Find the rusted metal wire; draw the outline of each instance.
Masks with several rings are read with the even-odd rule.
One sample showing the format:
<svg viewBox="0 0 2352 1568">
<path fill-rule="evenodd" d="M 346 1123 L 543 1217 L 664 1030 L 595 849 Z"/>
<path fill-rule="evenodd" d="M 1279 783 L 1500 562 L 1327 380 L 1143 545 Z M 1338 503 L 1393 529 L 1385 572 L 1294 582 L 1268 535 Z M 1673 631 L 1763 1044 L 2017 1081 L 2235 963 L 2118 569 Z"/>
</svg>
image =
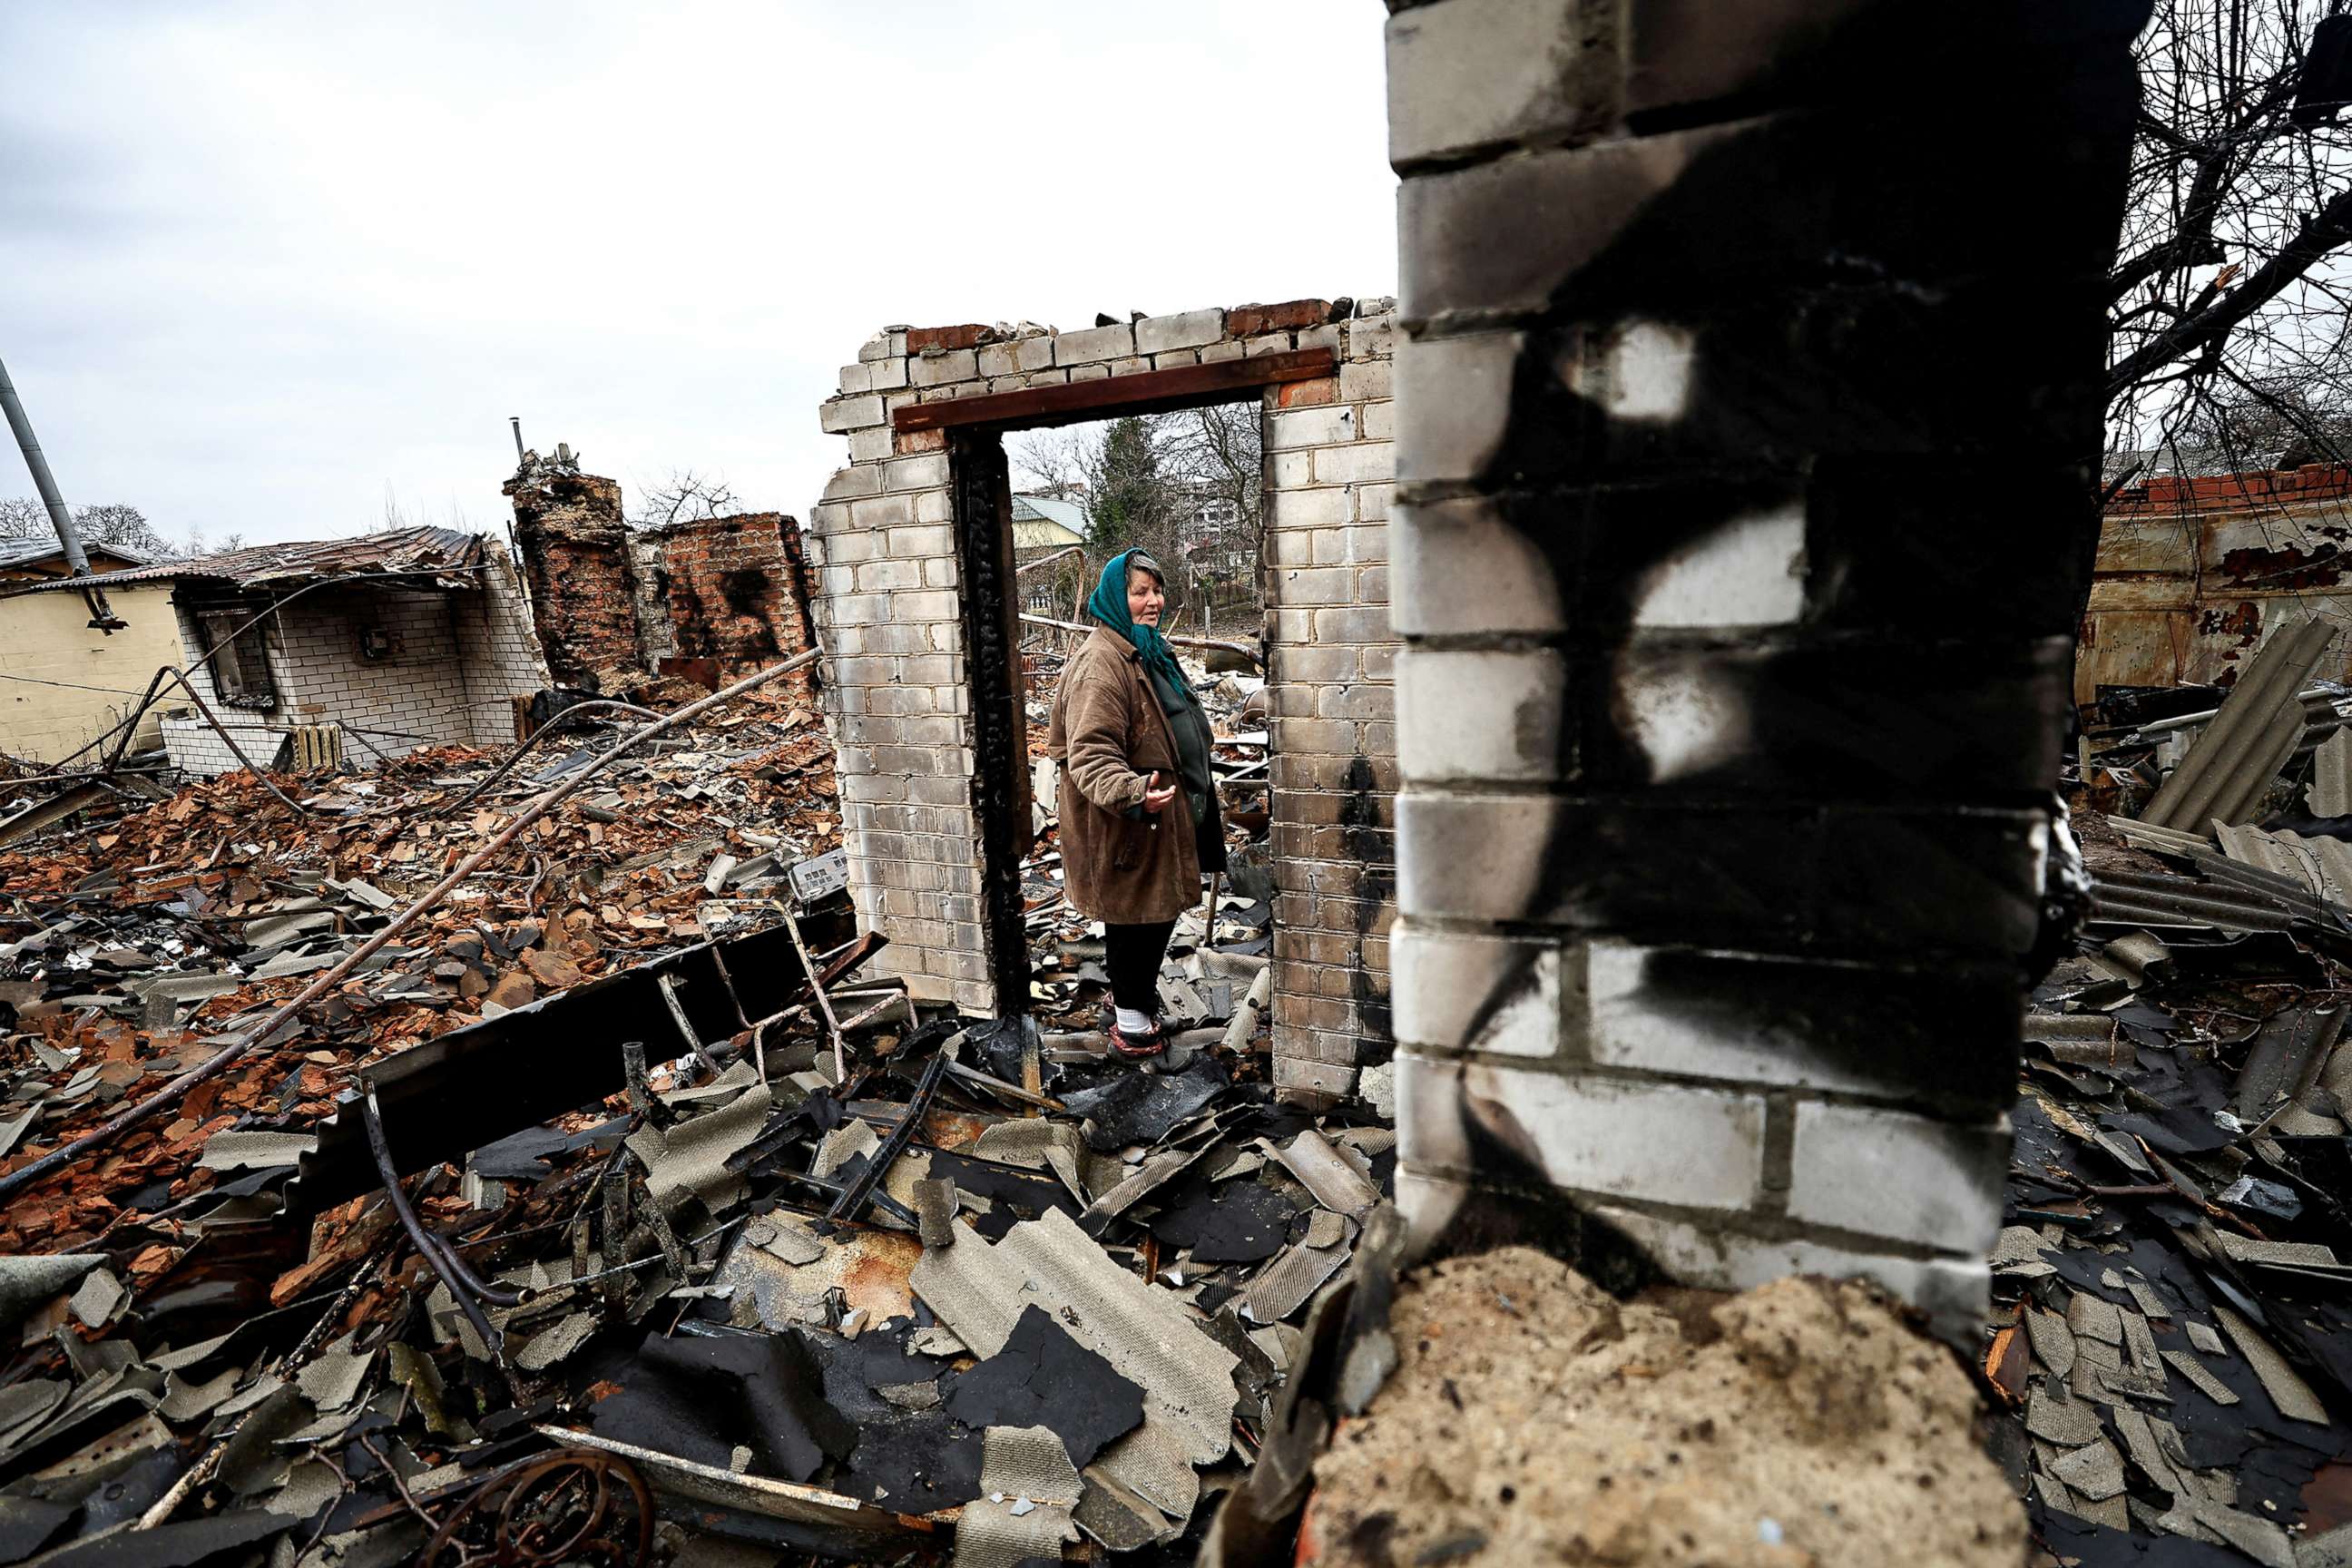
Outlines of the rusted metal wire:
<svg viewBox="0 0 2352 1568">
<path fill-rule="evenodd" d="M 487 1282 L 477 1276 L 447 1240 L 430 1229 L 409 1204 L 400 1186 L 400 1173 L 390 1150 L 376 1097 L 371 1089 L 361 1104 L 372 1154 L 385 1185 L 388 1203 L 422 1253 L 451 1286 L 453 1293 L 467 1294 L 504 1309 L 522 1304 L 520 1293 Z"/>
<path fill-rule="evenodd" d="M 503 1331 L 489 1321 L 477 1293 L 488 1295 L 487 1289 L 456 1256 L 445 1248 L 407 1202 L 385 1136 L 373 1090 L 363 1100 L 362 1112 L 370 1147 L 393 1211 L 423 1259 L 447 1289 L 504 1377 L 518 1405 L 526 1403 L 518 1374 L 506 1355 Z M 520 1304 L 520 1298 L 510 1292 L 499 1292 L 508 1298 L 501 1305 Z"/>
<path fill-rule="evenodd" d="M 99 1127 L 0 1178 L 0 1202 L 5 1202 L 28 1184 L 99 1149 L 112 1145 L 124 1132 L 175 1106 L 193 1088 L 218 1075 L 257 1044 L 271 1037 L 443 900 L 534 823 L 637 745 L 754 689 L 815 662 L 824 651 L 821 644 L 638 729 L 583 770 L 537 797 L 502 831 L 394 917 L 364 943 L 318 976 L 256 1028 L 182 1074 L 147 1099 L 125 1108 Z"/>
<path fill-rule="evenodd" d="M 841 1026 L 834 1012 L 824 984 L 812 984 L 813 999 L 825 1024 L 833 1049 L 837 1082 L 846 1079 L 846 1050 Z M 787 930 L 803 969 L 815 982 L 818 972 L 792 909 L 784 907 L 781 910 Z"/>
<path fill-rule="evenodd" d="M 417 1560 L 423 1568 L 558 1568 L 559 1563 L 594 1563 L 645 1568 L 652 1563 L 656 1515 L 650 1489 L 635 1467 L 618 1457 L 574 1447 L 509 1465 L 495 1473 L 441 1523 Z"/>
</svg>

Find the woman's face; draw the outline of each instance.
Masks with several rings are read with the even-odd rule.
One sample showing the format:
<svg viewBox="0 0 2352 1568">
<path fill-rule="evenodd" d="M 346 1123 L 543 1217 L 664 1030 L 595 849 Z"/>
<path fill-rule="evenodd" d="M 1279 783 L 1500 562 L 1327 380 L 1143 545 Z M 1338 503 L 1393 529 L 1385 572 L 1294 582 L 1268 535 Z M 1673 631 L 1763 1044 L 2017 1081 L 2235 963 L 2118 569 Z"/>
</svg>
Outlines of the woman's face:
<svg viewBox="0 0 2352 1568">
<path fill-rule="evenodd" d="M 1160 580 L 1149 572 L 1129 570 L 1127 589 L 1130 618 L 1137 625 L 1157 626 L 1165 603 L 1165 594 Z"/>
</svg>

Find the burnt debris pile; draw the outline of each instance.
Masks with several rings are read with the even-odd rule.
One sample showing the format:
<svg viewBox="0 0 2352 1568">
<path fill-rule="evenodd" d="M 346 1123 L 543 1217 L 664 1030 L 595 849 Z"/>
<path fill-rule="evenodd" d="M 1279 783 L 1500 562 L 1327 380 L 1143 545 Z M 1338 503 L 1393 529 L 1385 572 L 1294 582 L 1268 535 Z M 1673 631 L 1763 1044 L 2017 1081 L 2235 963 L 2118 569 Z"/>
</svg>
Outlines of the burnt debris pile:
<svg viewBox="0 0 2352 1568">
<path fill-rule="evenodd" d="M 443 748 L 368 772 L 223 777 L 152 799 L 92 799 L 0 852 L 1 1300 L 11 1341 L 0 1384 L 0 1562 L 456 1563 L 576 1535 L 600 1562 L 657 1563 L 739 1546 L 861 1562 L 1015 1563 L 1115 1550 L 1188 1558 L 1225 1493 L 1246 1479 L 1310 1345 L 1304 1328 L 1347 1284 L 1368 1224 L 1391 1234 L 1394 1133 L 1369 1114 L 1317 1116 L 1276 1101 L 1265 1069 L 1268 889 L 1242 868 L 1179 931 L 1164 973 L 1176 1047 L 1146 1069 L 1103 1055 L 1097 936 L 1055 903 L 1050 815 L 1029 866 L 1040 1019 L 973 1020 L 919 1008 L 851 916 L 824 732 L 788 700 L 695 722 L 623 756 L 588 714 L 509 756 Z M 1263 773 L 1263 740 L 1243 728 L 1219 748 L 1226 771 Z M 1264 854 L 1245 810 L 1233 831 L 1237 868 Z"/>
</svg>

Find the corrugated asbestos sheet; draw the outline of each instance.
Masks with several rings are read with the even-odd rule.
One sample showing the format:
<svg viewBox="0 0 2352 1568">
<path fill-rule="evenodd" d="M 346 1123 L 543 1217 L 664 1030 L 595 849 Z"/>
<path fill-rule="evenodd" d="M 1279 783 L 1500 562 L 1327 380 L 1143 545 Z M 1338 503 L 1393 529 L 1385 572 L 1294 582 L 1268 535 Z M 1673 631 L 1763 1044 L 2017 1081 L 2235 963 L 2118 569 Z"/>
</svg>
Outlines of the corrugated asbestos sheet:
<svg viewBox="0 0 2352 1568">
<path fill-rule="evenodd" d="M 2209 926 L 2233 932 L 2289 929 L 2295 915 L 2276 898 L 2255 890 L 2218 886 L 2195 878 L 2104 870 L 2093 879 L 2093 920 L 2150 926 Z"/>
<path fill-rule="evenodd" d="M 2327 817 L 2352 815 L 2352 733 L 2340 729 L 2315 751 L 2314 770 L 2306 798 L 2314 816 Z"/>
<path fill-rule="evenodd" d="M 2210 850 L 2213 843 L 2210 837 L 2108 815 L 2105 820 L 2126 840 L 2137 847 L 2164 853 L 2185 856 L 2200 850 Z"/>
<path fill-rule="evenodd" d="M 2308 721 L 2300 696 L 2334 635 L 2328 623 L 2315 619 L 2282 626 L 2263 646 L 2207 727 L 2142 815 L 2142 821 L 2160 826 L 2191 830 L 2210 821 L 2232 824 L 2247 820 L 2283 765 L 2294 754 Z"/>
<path fill-rule="evenodd" d="M 2252 826 L 2223 826 L 2220 830 L 2221 848 L 2230 858 L 2299 882 L 2316 896 L 2352 913 L 2352 846 L 2330 837 L 2307 838 L 2291 832 L 2267 832 Z"/>
</svg>

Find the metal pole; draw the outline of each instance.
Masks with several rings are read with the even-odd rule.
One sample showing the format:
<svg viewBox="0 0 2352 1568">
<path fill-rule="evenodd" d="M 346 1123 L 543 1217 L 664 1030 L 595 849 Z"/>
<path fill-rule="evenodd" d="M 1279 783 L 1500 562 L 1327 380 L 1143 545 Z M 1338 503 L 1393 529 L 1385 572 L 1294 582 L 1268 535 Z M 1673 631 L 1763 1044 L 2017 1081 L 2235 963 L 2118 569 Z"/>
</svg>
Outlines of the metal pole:
<svg viewBox="0 0 2352 1568">
<path fill-rule="evenodd" d="M 93 574 L 71 519 L 4 363 L 0 364 L 0 411 L 4 411 L 41 499 L 60 538 L 70 577 L 88 578 Z M 92 614 L 91 626 L 109 633 L 126 625 L 110 607 L 102 589 L 89 587 L 80 590 Z"/>
<path fill-rule="evenodd" d="M 520 416 L 510 416 L 510 425 L 517 452 L 519 464 L 523 460 L 526 455 L 523 441 L 520 430 Z"/>
</svg>

